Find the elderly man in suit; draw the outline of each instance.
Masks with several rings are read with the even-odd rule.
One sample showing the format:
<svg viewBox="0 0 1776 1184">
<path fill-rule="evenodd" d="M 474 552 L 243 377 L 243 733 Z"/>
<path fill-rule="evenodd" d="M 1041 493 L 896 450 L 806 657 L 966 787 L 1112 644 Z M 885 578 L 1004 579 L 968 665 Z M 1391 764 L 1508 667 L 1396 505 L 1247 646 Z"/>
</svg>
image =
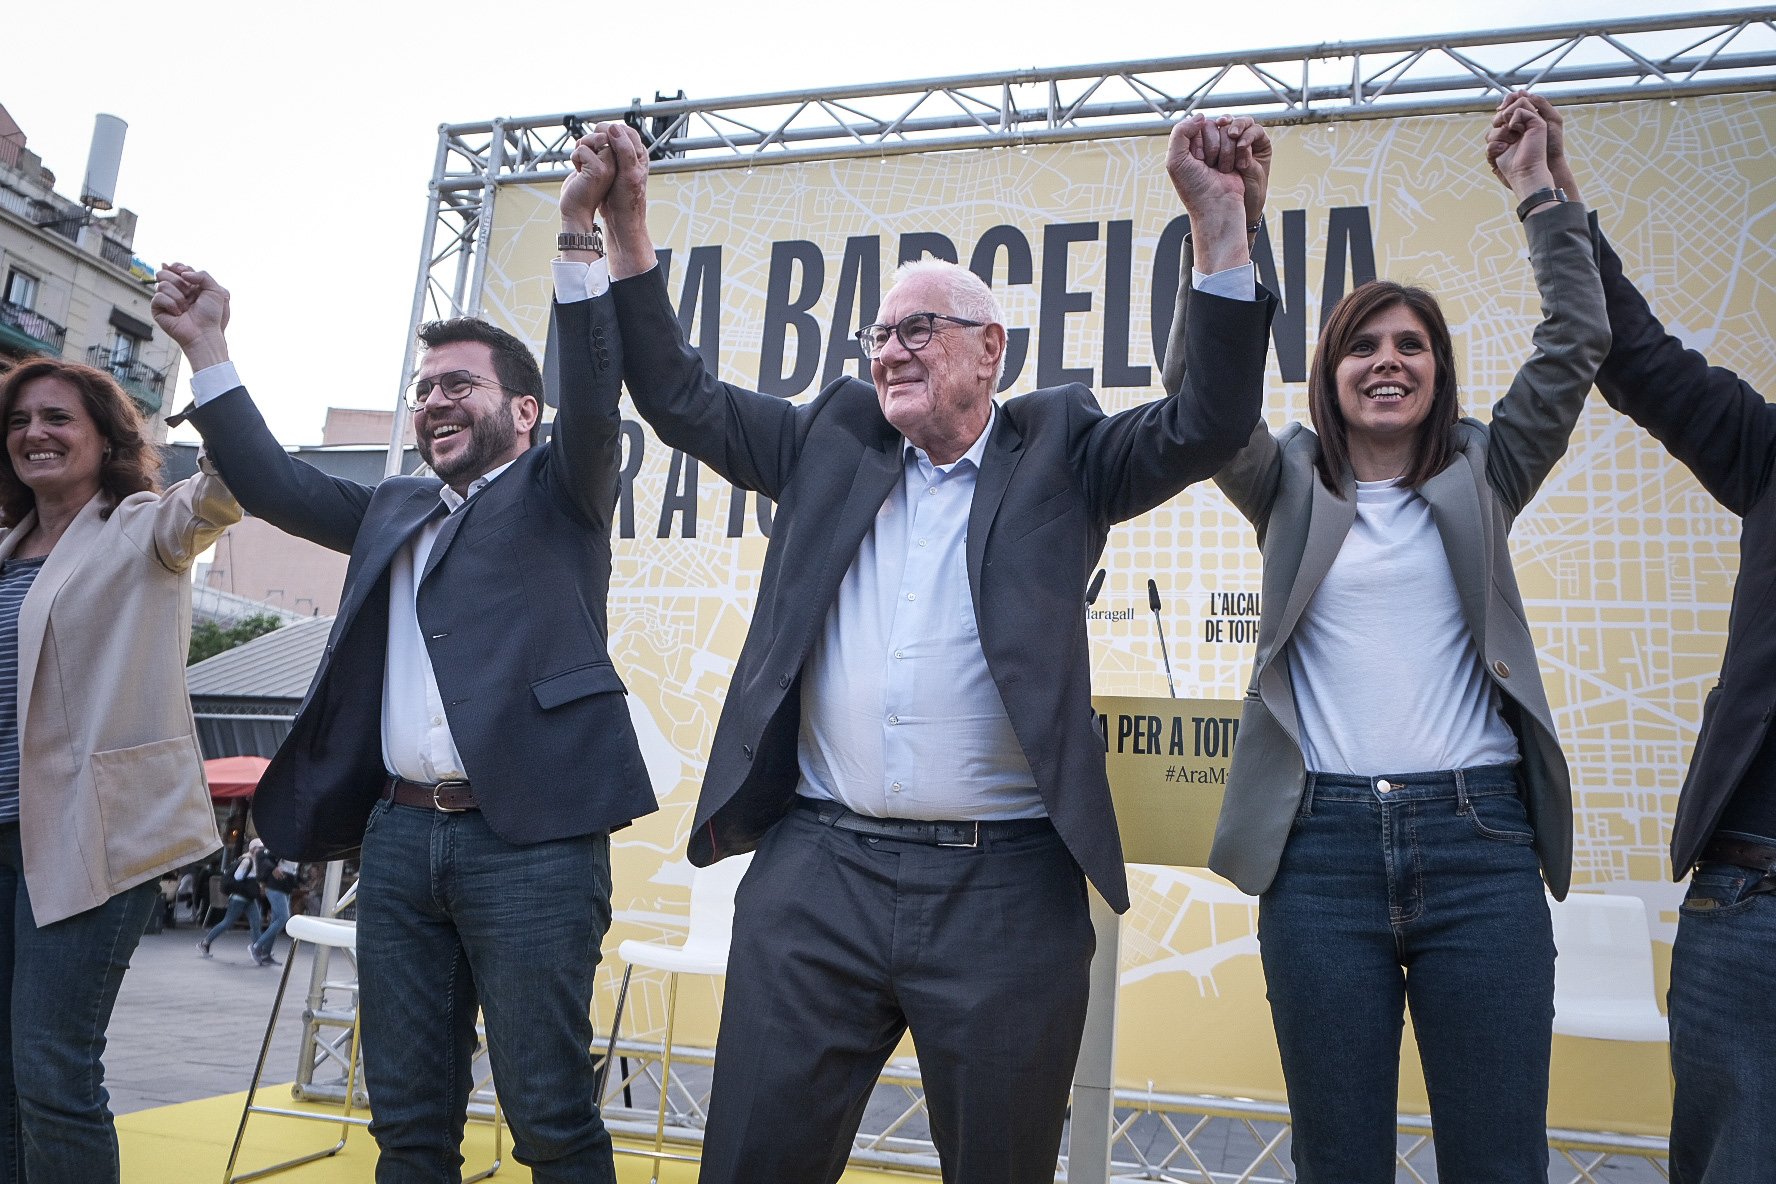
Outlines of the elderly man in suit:
<svg viewBox="0 0 1776 1184">
<path fill-rule="evenodd" d="M 457 1181 L 478 1007 L 484 1013 L 496 1085 L 514 1134 L 515 1153 L 539 1182 L 615 1181 L 611 1150 L 594 1095 L 589 998 L 610 913 L 609 831 L 656 808 L 618 679 L 607 652 L 605 606 L 610 566 L 609 531 L 617 491 L 620 343 L 607 315 L 586 320 L 577 334 L 550 343 L 560 402 L 549 443 L 536 444 L 545 384 L 532 353 L 511 335 L 471 317 L 427 325 L 410 403 L 420 450 L 436 477 L 393 477 L 372 488 L 324 475 L 288 456 L 272 437 L 227 358 L 227 294 L 207 275 L 176 264 L 162 272 L 154 312 L 192 362 L 197 424 L 212 460 L 254 515 L 351 556 L 336 624 L 307 700 L 256 791 L 256 824 L 274 849 L 295 860 L 331 859 L 362 843 L 358 938 L 365 1069 L 379 1154 L 378 1184 Z M 597 202 L 612 177 L 607 156 L 591 155 L 564 187 Z M 604 267 L 594 238 L 568 238 L 564 250 Z"/>
<path fill-rule="evenodd" d="M 698 864 L 758 848 L 739 893 L 701 1178 L 707 1184 L 836 1181 L 878 1072 L 909 1026 L 918 1050 L 934 1138 L 951 1182 L 1052 1180 L 1082 1026 L 1092 945 L 1085 878 L 1118 910 L 1128 907 L 1125 873 L 1090 696 L 1082 594 L 1112 524 L 1146 511 L 1218 469 L 1259 418 L 1270 300 L 1255 298 L 1240 163 L 1270 150 L 1261 127 L 1191 120 L 1175 134 L 1167 167 L 1192 217 L 1202 291 L 1183 330 L 1193 382 L 1175 396 L 1107 417 L 1083 385 L 1046 389 L 995 405 L 1007 333 L 991 290 L 966 269 L 931 261 L 904 268 L 860 342 L 875 384 L 842 377 L 804 405 L 727 386 L 708 373 L 674 318 L 646 226 L 646 151 L 632 129 L 606 125 L 619 172 L 607 202 L 614 301 L 632 398 L 663 439 L 777 503 L 753 622 L 718 726 L 691 835 L 690 858 Z M 605 314 L 563 267 L 557 272 L 557 334 L 572 339 Z"/>
<path fill-rule="evenodd" d="M 1771 727 L 1776 689 L 1776 627 L 1767 610 L 1776 574 L 1776 407 L 1737 374 L 1710 364 L 1666 329 L 1633 283 L 1614 248 L 1599 235 L 1602 285 L 1613 342 L 1596 381 L 1607 402 L 1657 438 L 1724 507 L 1742 519 L 1741 559 L 1720 675 L 1705 700 L 1694 752 L 1678 799 L 1671 838 L 1673 876 L 1691 876 L 1672 952 L 1668 1006 L 1674 1088 L 1669 1170 L 1674 1184 L 1727 1184 L 1771 1178 L 1776 1157 L 1776 890 L 1776 733 Z M 1549 154 L 1556 184 L 1577 193 L 1560 114 L 1546 99 L 1519 91 L 1502 105 L 1495 124 L 1525 106 L 1538 112 L 1549 125 Z"/>
</svg>

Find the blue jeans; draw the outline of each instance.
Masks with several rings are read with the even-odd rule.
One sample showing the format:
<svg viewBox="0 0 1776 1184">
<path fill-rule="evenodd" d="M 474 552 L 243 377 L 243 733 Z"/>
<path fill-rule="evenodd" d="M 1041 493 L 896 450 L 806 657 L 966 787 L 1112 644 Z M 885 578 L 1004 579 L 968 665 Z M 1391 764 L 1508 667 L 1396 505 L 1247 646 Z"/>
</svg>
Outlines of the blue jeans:
<svg viewBox="0 0 1776 1184">
<path fill-rule="evenodd" d="M 18 823 L 0 825 L 0 1157 L 0 1182 L 21 1184 L 117 1184 L 120 1154 L 102 1075 L 105 1035 L 122 978 L 160 894 L 152 880 L 119 893 L 95 908 L 41 928 L 35 923 L 23 874 Z"/>
<path fill-rule="evenodd" d="M 380 1147 L 377 1184 L 455 1184 L 459 1179 L 477 1009 L 483 1012 L 495 1084 L 513 1135 L 513 1153 L 539 1184 L 616 1184 L 611 1145 L 594 1097 L 593 1031 L 589 1010 L 600 947 L 611 920 L 609 840 L 602 834 L 517 847 L 492 832 L 479 811 L 448 813 L 379 802 L 371 812 L 364 839 L 357 911 L 363 1057 L 374 1135 Z"/>
<path fill-rule="evenodd" d="M 262 934 L 250 943 L 250 952 L 260 958 L 269 957 L 277 938 L 283 931 L 291 914 L 290 893 L 268 886 L 263 889 L 270 908 L 270 919 Z"/>
<path fill-rule="evenodd" d="M 1706 862 L 1696 868 L 1683 904 L 1672 959 L 1668 1003 L 1670 1047 L 1675 1085 L 1669 1167 L 1673 1184 L 1733 1184 L 1770 1179 L 1776 1170 L 1776 894 L 1761 889 L 1765 879 L 1758 872 L 1731 864 Z M 1776 838 L 1736 834 L 1728 836 L 1776 846 Z"/>
<path fill-rule="evenodd" d="M 248 921 L 249 933 L 249 947 L 257 943 L 260 937 L 260 915 L 257 901 L 238 895 L 230 895 L 225 913 L 222 919 L 203 936 L 202 943 L 207 947 L 232 928 L 244 913 Z"/>
<path fill-rule="evenodd" d="M 1442 1184 L 1547 1184 L 1545 1123 L 1552 1030 L 1555 949 L 1533 838 L 1512 766 L 1386 776 L 1394 787 L 1383 793 L 1377 779 L 1311 773 L 1278 874 L 1259 904 L 1261 951 L 1292 1116 L 1293 1157 L 1300 1184 L 1393 1184 L 1400 1049 L 1404 1009 L 1410 1005 L 1431 1107 L 1438 1174 Z"/>
</svg>

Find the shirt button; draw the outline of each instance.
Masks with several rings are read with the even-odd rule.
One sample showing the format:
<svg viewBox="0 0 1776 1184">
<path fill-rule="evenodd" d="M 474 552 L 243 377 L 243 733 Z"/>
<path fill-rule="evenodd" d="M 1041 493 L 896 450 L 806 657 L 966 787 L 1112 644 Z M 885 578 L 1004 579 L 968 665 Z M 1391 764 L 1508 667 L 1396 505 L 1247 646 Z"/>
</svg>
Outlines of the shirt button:
<svg viewBox="0 0 1776 1184">
<path fill-rule="evenodd" d="M 933 495 L 937 492 L 937 488 L 934 486 L 928 488 L 926 492 L 928 497 L 929 496 Z"/>
<path fill-rule="evenodd" d="M 887 723 L 891 725 L 898 725 L 899 720 L 897 715 L 890 715 L 887 720 Z"/>
<path fill-rule="evenodd" d="M 891 789 L 895 792 L 899 792 L 903 789 L 902 783 L 897 781 L 891 784 Z"/>
<path fill-rule="evenodd" d="M 922 548 L 928 546 L 928 541 L 922 538 L 918 540 L 918 546 Z"/>
<path fill-rule="evenodd" d="M 916 593 L 908 591 L 906 598 L 908 601 L 912 601 L 916 600 Z"/>
<path fill-rule="evenodd" d="M 898 649 L 894 651 L 894 657 L 897 659 L 904 659 L 904 652 Z"/>
</svg>

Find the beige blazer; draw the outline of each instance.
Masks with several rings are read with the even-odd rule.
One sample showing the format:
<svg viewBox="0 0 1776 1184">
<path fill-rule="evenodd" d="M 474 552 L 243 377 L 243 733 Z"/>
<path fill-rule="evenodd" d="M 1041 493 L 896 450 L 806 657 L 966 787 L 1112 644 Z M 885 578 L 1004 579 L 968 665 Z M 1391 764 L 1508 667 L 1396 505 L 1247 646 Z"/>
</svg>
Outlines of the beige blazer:
<svg viewBox="0 0 1776 1184">
<path fill-rule="evenodd" d="M 1610 341 L 1598 268 L 1583 208 L 1574 203 L 1528 219 L 1526 227 L 1544 318 L 1534 333 L 1534 350 L 1485 424 L 1465 418 L 1452 428 L 1456 459 L 1421 487 L 1451 565 L 1464 618 L 1521 748 L 1520 776 L 1545 880 L 1555 897 L 1564 897 L 1569 884 L 1573 832 L 1568 769 L 1555 732 L 1508 547 L 1508 530 L 1562 454 Z M 1342 498 L 1329 492 L 1317 473 L 1318 437 L 1304 425 L 1292 425 L 1273 437 L 1261 422 L 1248 445 L 1215 479 L 1255 528 L 1264 558 L 1262 610 L 1255 660 L 1209 865 L 1251 895 L 1269 888 L 1293 824 L 1306 781 L 1300 727 L 1286 652 L 1292 633 L 1342 545 L 1355 516 L 1354 480 L 1348 478 Z"/>
<path fill-rule="evenodd" d="M 45 561 L 21 607 L 18 624 L 18 720 L 20 744 L 20 825 L 25 877 L 36 923 L 41 927 L 94 907 L 125 889 L 213 853 L 219 845 L 184 675 L 191 621 L 190 565 L 241 513 L 220 479 L 201 473 L 159 494 L 131 494 L 104 518 L 105 494 L 98 495 L 81 510 Z M 31 515 L 0 537 L 0 562 L 12 553 L 35 523 Z"/>
</svg>

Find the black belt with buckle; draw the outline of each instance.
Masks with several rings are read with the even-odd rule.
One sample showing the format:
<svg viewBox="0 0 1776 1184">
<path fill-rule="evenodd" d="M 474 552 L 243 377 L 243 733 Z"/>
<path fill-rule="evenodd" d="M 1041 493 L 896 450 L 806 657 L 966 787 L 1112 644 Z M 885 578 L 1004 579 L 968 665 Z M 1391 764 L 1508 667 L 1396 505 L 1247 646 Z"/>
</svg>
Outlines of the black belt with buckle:
<svg viewBox="0 0 1776 1184">
<path fill-rule="evenodd" d="M 1720 862 L 1730 864 L 1767 875 L 1776 874 L 1776 847 L 1729 837 L 1717 836 L 1706 842 L 1698 862 Z"/>
<path fill-rule="evenodd" d="M 823 824 L 869 838 L 908 842 L 940 847 L 975 848 L 987 844 L 1054 830 L 1049 818 L 971 821 L 882 818 L 859 814 L 835 802 L 797 795 L 795 807 L 813 811 Z"/>
<path fill-rule="evenodd" d="M 467 780 L 447 780 L 434 783 L 415 782 L 396 776 L 388 780 L 381 796 L 399 805 L 448 812 L 463 812 L 480 808 Z"/>
</svg>

